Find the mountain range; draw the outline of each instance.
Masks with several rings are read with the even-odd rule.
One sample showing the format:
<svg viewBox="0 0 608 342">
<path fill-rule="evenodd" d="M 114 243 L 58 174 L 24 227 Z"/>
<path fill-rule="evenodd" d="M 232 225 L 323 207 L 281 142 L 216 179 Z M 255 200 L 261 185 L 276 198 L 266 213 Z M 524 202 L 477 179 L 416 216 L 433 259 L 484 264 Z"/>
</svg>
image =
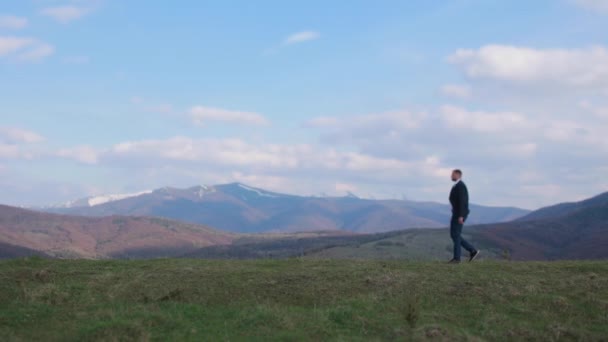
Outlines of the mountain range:
<svg viewBox="0 0 608 342">
<path fill-rule="evenodd" d="M 65 258 L 135 258 L 183 256 L 213 258 L 248 258 L 302 256 L 376 258 L 443 258 L 449 255 L 451 243 L 446 229 L 407 229 L 404 224 L 395 224 L 399 229 L 388 232 L 373 226 L 374 222 L 383 222 L 381 215 L 387 214 L 396 223 L 399 217 L 408 217 L 433 222 L 429 217 L 445 215 L 439 204 L 402 201 L 377 201 L 360 199 L 353 196 L 341 198 L 319 198 L 284 195 L 248 187 L 241 184 L 230 184 L 216 187 L 181 189 L 166 188 L 132 196 L 114 196 L 104 203 L 49 209 L 58 211 L 89 210 L 96 211 L 88 215 L 105 215 L 104 211 L 123 210 L 131 215 L 81 216 L 37 211 L 0 205 L 0 259 L 35 255 Z M 520 260 L 590 259 L 608 258 L 608 192 L 583 201 L 558 204 L 520 215 L 510 221 L 480 224 L 468 223 L 464 233 L 491 258 L 504 257 Z M 301 226 L 300 233 L 268 229 L 263 233 L 235 233 L 204 225 L 157 217 L 137 216 L 151 209 L 157 214 L 169 208 L 179 215 L 193 211 L 190 217 L 222 219 L 246 225 L 252 222 L 265 222 L 263 214 L 283 211 L 281 215 L 275 215 L 273 223 L 294 214 L 300 218 L 288 220 L 296 231 L 296 222 L 315 222 L 320 217 L 336 218 L 336 213 L 347 213 L 363 222 L 372 233 L 359 233 L 336 229 L 337 224 Z M 402 208 L 401 216 L 388 209 L 408 205 L 408 211 Z M 311 227 L 332 227 L 324 231 L 312 231 Z"/>
<path fill-rule="evenodd" d="M 344 230 L 360 233 L 371 233 L 413 228 L 433 228 L 445 226 L 451 214 L 450 207 L 446 204 L 400 200 L 376 200 L 359 198 L 352 194 L 342 197 L 316 197 L 298 196 L 276 193 L 238 183 L 216 186 L 198 186 L 185 189 L 172 188 L 168 187 L 156 190 L 124 195 L 100 196 L 74 201 L 62 206 L 45 208 L 46 211 L 71 215 L 99 217 L 113 215 L 162 217 L 187 222 L 206 225 L 225 231 L 244 233 L 289 232 L 331 230 Z M 516 208 L 472 205 L 469 223 L 476 224 L 510 221 L 527 215 L 529 211 Z"/>
</svg>

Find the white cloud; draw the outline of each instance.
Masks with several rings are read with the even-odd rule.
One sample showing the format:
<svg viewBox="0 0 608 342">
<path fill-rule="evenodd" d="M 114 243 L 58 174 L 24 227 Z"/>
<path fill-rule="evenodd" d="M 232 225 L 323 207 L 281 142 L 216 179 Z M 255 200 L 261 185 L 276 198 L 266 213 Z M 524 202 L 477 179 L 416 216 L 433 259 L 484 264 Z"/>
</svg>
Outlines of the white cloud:
<svg viewBox="0 0 608 342">
<path fill-rule="evenodd" d="M 354 119 L 355 124 L 369 127 L 378 124 L 386 124 L 391 125 L 395 129 L 415 129 L 420 127 L 420 123 L 424 121 L 426 117 L 426 113 L 422 112 L 400 111 L 391 111 L 383 113 L 370 115 L 359 116 Z"/>
<path fill-rule="evenodd" d="M 14 158 L 18 157 L 20 153 L 19 148 L 18 146 L 11 144 L 6 144 L 0 143 L 0 158 Z"/>
<path fill-rule="evenodd" d="M 579 107 L 585 112 L 589 112 L 594 116 L 599 119 L 608 119 L 608 106 L 598 106 L 589 101 L 582 101 L 579 103 Z"/>
<path fill-rule="evenodd" d="M 597 46 L 584 49 L 539 49 L 502 45 L 488 45 L 477 49 L 460 49 L 448 58 L 448 61 L 462 68 L 467 76 L 473 79 L 483 79 L 520 84 L 549 85 L 554 86 L 596 88 L 603 88 L 608 87 L 608 48 Z"/>
<path fill-rule="evenodd" d="M 597 11 L 603 13 L 608 13 L 608 0 L 573 0 L 575 3 L 582 7 L 590 10 Z"/>
<path fill-rule="evenodd" d="M 102 161 L 126 167 L 140 167 L 144 165 L 156 165 L 168 162 L 183 164 L 186 169 L 188 165 L 206 166 L 239 171 L 256 170 L 263 173 L 282 172 L 330 172 L 338 175 L 345 172 L 360 173 L 375 176 L 379 174 L 392 173 L 399 176 L 415 170 L 417 163 L 434 167 L 438 166 L 438 160 L 423 160 L 419 162 L 407 162 L 393 158 L 382 158 L 351 151 L 341 151 L 323 146 L 304 144 L 295 145 L 283 144 L 254 144 L 238 139 L 195 139 L 187 137 L 174 137 L 169 139 L 128 141 L 117 144 L 106 150 L 94 150 L 88 147 L 64 150 L 59 153 L 60 156 L 75 159 L 87 163 Z"/>
<path fill-rule="evenodd" d="M 352 171 L 373 171 L 400 171 L 407 172 L 411 167 L 410 163 L 394 158 L 380 158 L 355 152 L 345 152 L 347 153 L 338 154 L 337 158 L 340 163 L 337 167 L 337 169 L 346 169 Z"/>
<path fill-rule="evenodd" d="M 65 6 L 51 7 L 43 9 L 41 12 L 42 14 L 51 18 L 61 23 L 68 23 L 81 18 L 90 13 L 92 9 L 83 7 L 71 5 L 67 5 Z"/>
<path fill-rule="evenodd" d="M 541 132 L 544 138 L 571 150 L 575 155 L 586 155 L 591 156 L 595 155 L 599 162 L 601 155 L 608 154 L 608 139 L 606 139 L 605 132 L 608 132 L 608 122 L 604 121 L 594 122 L 583 122 L 579 120 L 574 120 L 557 120 L 549 123 Z"/>
<path fill-rule="evenodd" d="M 562 121 L 550 122 L 544 131 L 544 135 L 547 139 L 559 142 L 571 142 L 575 140 L 583 127 L 582 125 L 574 121 Z"/>
<path fill-rule="evenodd" d="M 26 28 L 28 24 L 28 19 L 26 18 L 9 15 L 0 15 L 0 29 L 12 29 L 14 30 Z"/>
<path fill-rule="evenodd" d="M 99 158 L 100 152 L 93 148 L 89 146 L 78 146 L 78 147 L 63 149 L 59 150 L 56 154 L 58 157 L 75 160 L 82 163 L 87 164 L 96 164 L 99 162 Z"/>
<path fill-rule="evenodd" d="M 480 132 L 503 132 L 510 129 L 520 129 L 530 125 L 526 118 L 523 114 L 512 112 L 497 112 L 471 111 L 458 107 L 446 105 L 441 107 L 440 111 L 444 122 L 451 128 L 468 130 L 468 129 Z"/>
<path fill-rule="evenodd" d="M 34 132 L 14 127 L 0 127 L 0 141 L 4 140 L 10 143 L 36 143 L 41 142 L 45 140 L 42 136 Z"/>
<path fill-rule="evenodd" d="M 279 52 L 281 49 L 291 45 L 298 44 L 319 39 L 321 36 L 319 32 L 313 31 L 303 31 L 294 33 L 285 38 L 281 43 L 276 46 L 268 48 L 261 52 L 263 56 L 273 55 Z"/>
<path fill-rule="evenodd" d="M 32 38 L 27 38 L 7 36 L 0 36 L 0 57 L 7 57 L 24 62 L 34 62 L 39 61 L 53 54 L 55 49 L 52 45 Z"/>
<path fill-rule="evenodd" d="M 52 55 L 55 51 L 55 49 L 52 45 L 44 43 L 40 43 L 28 50 L 19 55 L 18 58 L 20 61 L 33 62 L 39 61 L 47 57 Z"/>
<path fill-rule="evenodd" d="M 34 43 L 35 40 L 28 38 L 24 38 L 5 36 L 0 36 L 0 57 L 8 55 L 17 52 Z"/>
<path fill-rule="evenodd" d="M 483 150 L 483 153 L 491 154 L 495 154 L 500 156 L 504 159 L 508 158 L 511 161 L 515 160 L 519 161 L 522 160 L 527 161 L 531 158 L 535 156 L 538 151 L 539 147 L 537 143 L 533 142 L 524 142 L 520 143 L 492 144 L 481 146 L 480 149 Z"/>
<path fill-rule="evenodd" d="M 320 33 L 315 31 L 301 31 L 303 32 L 299 32 L 292 34 L 285 39 L 283 43 L 285 45 L 290 45 L 304 42 L 309 41 L 316 40 L 320 38 Z"/>
<path fill-rule="evenodd" d="M 471 87 L 467 85 L 452 84 L 448 84 L 441 87 L 441 93 L 446 96 L 449 97 L 463 99 L 468 99 L 471 97 L 472 93 Z"/>
<path fill-rule="evenodd" d="M 42 136 L 34 132 L 14 127 L 6 127 L 0 126 L 0 158 L 5 159 L 33 159 L 34 157 L 40 155 L 36 144 L 45 140 Z"/>
<path fill-rule="evenodd" d="M 125 142 L 114 145 L 108 153 L 110 157 L 116 158 L 138 160 L 166 160 L 234 166 L 260 166 L 288 168 L 296 166 L 296 161 L 291 157 L 289 151 L 299 150 L 303 151 L 303 147 L 286 147 L 277 145 L 255 146 L 238 139 L 194 139 L 186 137 L 175 137 L 170 139 L 133 141 Z"/>
<path fill-rule="evenodd" d="M 268 119 L 258 113 L 241 111 L 237 111 L 201 106 L 195 106 L 189 110 L 189 115 L 195 124 L 202 125 L 211 122 L 218 122 L 242 125 L 264 126 L 270 123 Z"/>
<path fill-rule="evenodd" d="M 530 156 L 536 153 L 538 146 L 535 135 L 539 133 L 537 121 L 524 113 L 510 112 L 471 111 L 461 107 L 447 105 L 424 112 L 397 111 L 379 114 L 346 118 L 323 118 L 321 123 L 328 122 L 333 124 L 312 126 L 321 130 L 321 141 L 330 146 L 347 146 L 367 155 L 398 160 L 415 160 L 431 155 L 436 155 L 443 161 L 448 163 L 459 162 L 482 164 L 499 160 L 502 153 L 511 156 Z M 469 151 L 465 154 L 459 152 L 462 148 Z"/>
<path fill-rule="evenodd" d="M 321 132 L 322 141 L 332 148 L 341 149 L 384 160 L 395 160 L 407 163 L 427 159 L 427 166 L 418 162 L 412 163 L 410 168 L 405 167 L 402 176 L 408 179 L 416 174 L 420 184 L 409 184 L 407 179 L 399 180 L 393 175 L 400 172 L 388 173 L 394 184 L 407 184 L 419 196 L 430 196 L 436 190 L 432 183 L 445 176 L 452 167 L 464 168 L 475 186 L 476 202 L 500 205 L 518 205 L 528 207 L 550 204 L 560 200 L 569 200 L 568 193 L 592 195 L 602 191 L 595 181 L 607 166 L 604 156 L 608 154 L 608 140 L 604 137 L 608 129 L 608 121 L 603 115 L 603 107 L 587 103 L 583 109 L 565 109 L 571 116 L 558 117 L 551 111 L 495 111 L 473 110 L 450 105 L 441 106 L 412 117 L 414 124 L 409 127 L 397 125 L 384 119 L 385 115 L 371 115 L 362 120 L 357 116 L 341 118 L 322 118 L 316 126 Z M 552 186 L 555 179 L 572 179 L 570 183 L 562 186 L 562 195 L 558 198 L 541 193 L 522 195 L 517 193 L 517 188 L 538 189 Z M 497 190 L 492 186 L 498 183 L 504 185 L 505 189 Z M 573 179 L 572 175 L 585 173 L 585 178 Z M 517 175 L 537 175 L 536 178 L 523 178 Z M 433 164 L 434 158 L 429 156 L 436 156 L 439 163 Z M 386 166 L 385 162 L 378 165 Z"/>
</svg>

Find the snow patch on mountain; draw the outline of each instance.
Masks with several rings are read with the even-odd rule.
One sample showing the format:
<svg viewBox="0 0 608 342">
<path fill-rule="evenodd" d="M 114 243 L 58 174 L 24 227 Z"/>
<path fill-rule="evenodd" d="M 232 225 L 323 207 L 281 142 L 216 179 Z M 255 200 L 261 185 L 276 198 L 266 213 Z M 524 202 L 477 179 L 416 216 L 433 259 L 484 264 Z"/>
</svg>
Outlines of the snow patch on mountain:
<svg viewBox="0 0 608 342">
<path fill-rule="evenodd" d="M 238 186 L 243 189 L 249 191 L 257 193 L 259 196 L 266 197 L 276 198 L 279 197 L 279 196 L 259 190 L 259 189 L 252 188 L 243 184 L 240 184 L 239 182 Z"/>
<path fill-rule="evenodd" d="M 129 198 L 136 197 L 143 195 L 152 193 L 152 190 L 146 190 L 148 191 L 136 192 L 138 193 L 122 194 L 108 195 L 92 197 L 88 199 L 88 205 L 91 207 L 107 203 L 121 200 Z"/>
<path fill-rule="evenodd" d="M 214 193 L 216 191 L 214 187 L 206 186 L 208 185 L 203 185 L 196 188 L 198 189 L 196 193 L 197 194 L 199 198 L 203 198 L 206 194 L 210 193 Z"/>
</svg>

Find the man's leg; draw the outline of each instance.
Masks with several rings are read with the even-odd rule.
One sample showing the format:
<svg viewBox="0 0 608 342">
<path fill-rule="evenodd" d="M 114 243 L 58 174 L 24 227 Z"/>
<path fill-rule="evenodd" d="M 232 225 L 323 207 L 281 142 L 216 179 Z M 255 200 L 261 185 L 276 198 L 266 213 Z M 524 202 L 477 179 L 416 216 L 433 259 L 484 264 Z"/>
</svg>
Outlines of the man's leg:
<svg viewBox="0 0 608 342">
<path fill-rule="evenodd" d="M 461 234 L 463 225 L 458 223 L 458 218 L 453 217 L 451 221 L 450 230 L 450 234 L 454 244 L 453 249 L 453 259 L 460 261 L 461 257 L 461 247 L 462 241 Z"/>
<path fill-rule="evenodd" d="M 477 251 L 475 247 L 473 246 L 467 241 L 463 238 L 461 236 L 461 243 L 462 247 L 463 247 L 471 254 L 475 253 Z M 462 232 L 462 226 L 461 228 L 461 234 Z M 466 221 L 466 218 L 465 219 Z"/>
<path fill-rule="evenodd" d="M 470 244 L 470 243 L 463 238 L 461 236 L 461 246 L 466 249 L 469 253 L 474 253 L 476 250 L 476 248 Z"/>
</svg>

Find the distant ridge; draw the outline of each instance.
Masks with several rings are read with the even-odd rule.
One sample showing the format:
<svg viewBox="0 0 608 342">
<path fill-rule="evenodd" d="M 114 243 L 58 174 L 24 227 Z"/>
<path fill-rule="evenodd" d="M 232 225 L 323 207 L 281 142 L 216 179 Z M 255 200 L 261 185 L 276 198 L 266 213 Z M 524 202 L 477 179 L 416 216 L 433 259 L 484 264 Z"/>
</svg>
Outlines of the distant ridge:
<svg viewBox="0 0 608 342">
<path fill-rule="evenodd" d="M 230 244 L 236 235 L 202 226 L 157 218 L 116 216 L 95 218 L 91 217 L 77 217 L 38 212 L 0 205 L 0 242 L 5 246 L 17 246 L 21 248 L 11 247 L 12 252 L 7 257 L 26 256 L 32 249 L 54 257 L 82 258 L 135 257 L 144 252 L 155 257 L 178 255 L 190 250 L 217 244 Z"/>
<path fill-rule="evenodd" d="M 72 206 L 63 208 L 47 208 L 48 211 L 73 215 L 90 216 L 129 215 L 163 217 L 181 221 L 207 225 L 226 231 L 245 233 L 308 231 L 329 230 L 345 230 L 360 233 L 370 233 L 422 227 L 426 228 L 446 226 L 449 220 L 450 209 L 447 204 L 401 200 L 377 200 L 360 198 L 348 191 L 343 197 L 327 197 L 299 196 L 277 193 L 239 183 L 232 183 L 215 186 L 198 186 L 182 189 L 167 187 L 133 196 L 123 197 L 119 195 L 102 197 L 112 199 L 91 207 L 91 200 L 74 201 Z M 529 211 L 516 208 L 489 207 L 472 205 L 472 213 L 469 219 L 471 223 L 484 223 L 509 221 L 527 215 Z"/>
<path fill-rule="evenodd" d="M 588 209 L 594 207 L 603 207 L 608 206 L 608 192 L 604 192 L 604 193 L 582 201 L 562 203 L 546 207 L 532 212 L 518 219 L 520 221 L 526 221 L 560 217 L 570 215 L 575 213 L 578 211 Z"/>
</svg>

